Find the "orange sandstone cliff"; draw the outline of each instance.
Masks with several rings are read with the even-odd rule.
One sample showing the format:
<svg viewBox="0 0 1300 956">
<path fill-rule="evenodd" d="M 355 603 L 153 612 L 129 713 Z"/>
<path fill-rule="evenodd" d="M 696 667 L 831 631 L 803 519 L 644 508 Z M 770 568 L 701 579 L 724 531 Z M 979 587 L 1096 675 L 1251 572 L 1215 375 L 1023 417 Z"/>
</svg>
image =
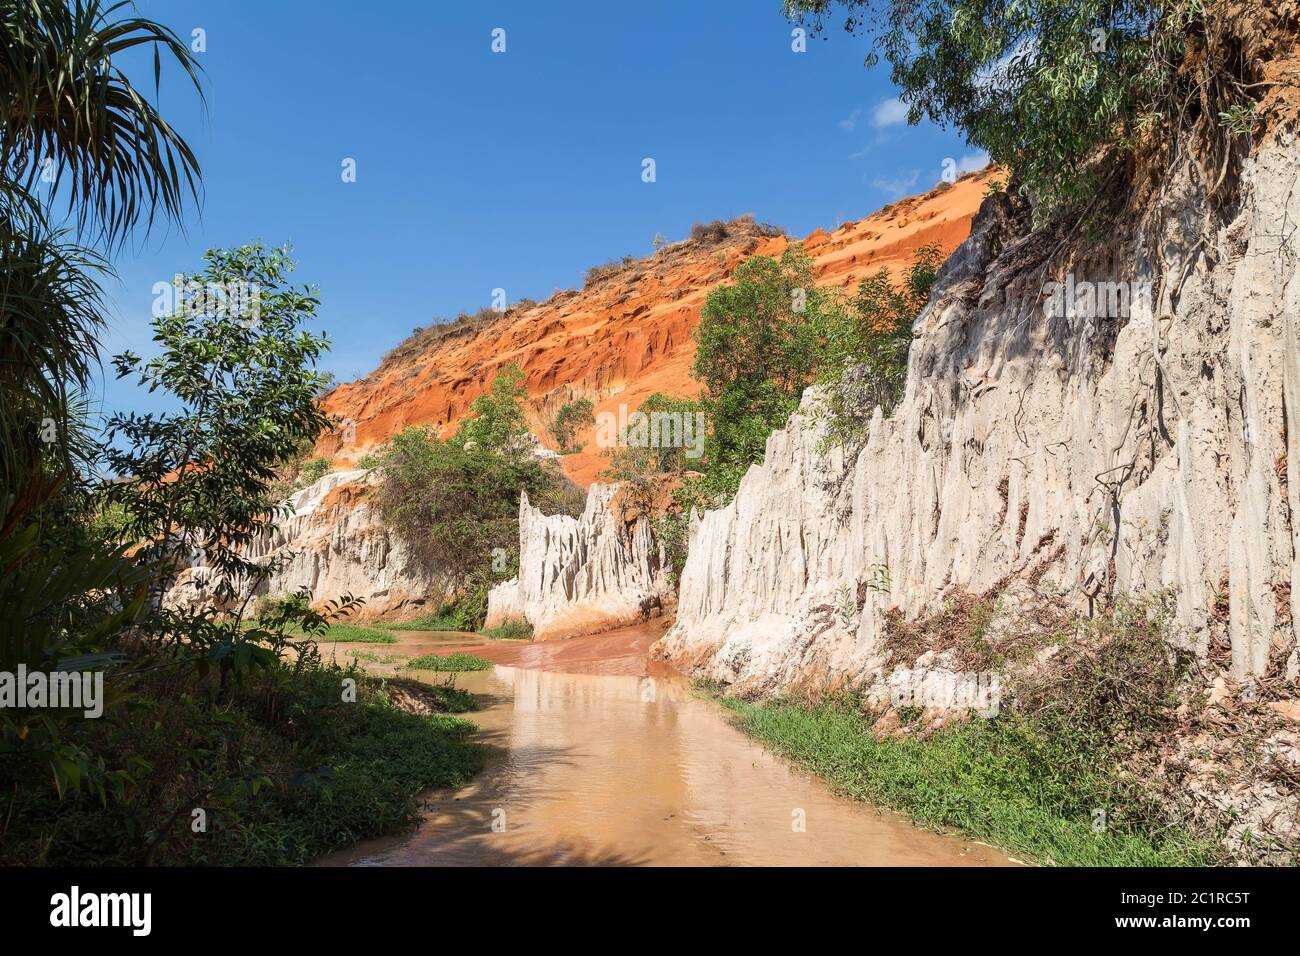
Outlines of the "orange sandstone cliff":
<svg viewBox="0 0 1300 956">
<path fill-rule="evenodd" d="M 651 256 L 594 271 L 583 289 L 559 292 L 547 300 L 427 329 L 391 351 L 372 374 L 336 388 L 325 400 L 325 409 L 348 424 L 320 440 L 317 452 L 345 466 L 408 425 L 429 425 L 448 435 L 505 363 L 515 363 L 525 371 L 530 427 L 548 445 L 551 441 L 546 425 L 562 404 L 576 398 L 591 399 L 598 414 L 625 404 L 631 411 L 655 391 L 684 396 L 699 390 L 690 373 L 695 351 L 691 335 L 707 293 L 751 254 L 780 255 L 791 239 L 770 235 L 750 221 L 729 224 L 726 236 L 687 240 L 664 247 Z M 803 240 L 824 285 L 850 288 L 883 266 L 896 275 L 908 266 L 918 247 L 937 242 L 946 256 L 965 239 L 993 171 L 987 169 L 882 208 L 872 215 L 828 231 L 817 229 Z M 562 458 L 566 472 L 583 487 L 595 481 L 606 463 L 590 429 L 576 437 L 585 450 Z"/>
</svg>

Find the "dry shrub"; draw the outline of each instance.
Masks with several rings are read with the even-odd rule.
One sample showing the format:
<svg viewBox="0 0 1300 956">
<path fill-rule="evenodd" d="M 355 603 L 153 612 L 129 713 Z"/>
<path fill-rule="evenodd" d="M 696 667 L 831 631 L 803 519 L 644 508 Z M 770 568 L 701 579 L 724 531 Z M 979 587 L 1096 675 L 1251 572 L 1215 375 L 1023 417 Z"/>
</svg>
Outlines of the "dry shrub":
<svg viewBox="0 0 1300 956">
<path fill-rule="evenodd" d="M 1173 593 L 1166 591 L 1147 597 L 1121 597 L 1110 610 L 1093 618 L 1078 620 L 1074 637 L 1060 645 L 1043 666 L 1028 668 L 1012 680 L 1011 696 L 1016 710 L 1059 730 L 1078 733 L 1092 739 L 1126 740 L 1131 746 L 1173 724 L 1180 697 L 1195 662 L 1194 654 L 1175 642 Z"/>
</svg>

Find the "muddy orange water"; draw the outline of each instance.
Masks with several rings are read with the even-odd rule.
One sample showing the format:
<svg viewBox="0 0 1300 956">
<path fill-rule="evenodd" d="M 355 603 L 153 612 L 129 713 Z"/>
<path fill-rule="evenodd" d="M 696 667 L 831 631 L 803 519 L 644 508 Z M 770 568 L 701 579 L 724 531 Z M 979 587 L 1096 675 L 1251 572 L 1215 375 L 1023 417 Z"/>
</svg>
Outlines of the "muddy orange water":
<svg viewBox="0 0 1300 956">
<path fill-rule="evenodd" d="M 379 655 L 469 652 L 495 661 L 493 670 L 459 674 L 456 684 L 486 697 L 483 709 L 469 714 L 492 753 L 487 766 L 466 788 L 426 794 L 423 820 L 416 832 L 361 844 L 320 861 L 326 865 L 654 864 L 659 865 L 1005 865 L 1014 861 L 987 846 L 915 828 L 898 816 L 834 794 L 823 782 L 770 753 L 730 724 L 725 711 L 646 653 L 663 628 L 652 622 L 607 634 L 539 643 L 492 643 L 473 636 L 403 632 L 399 644 L 368 647 Z M 436 683 L 446 675 L 410 672 Z M 392 662 L 379 662 L 372 669 L 392 671 Z"/>
</svg>

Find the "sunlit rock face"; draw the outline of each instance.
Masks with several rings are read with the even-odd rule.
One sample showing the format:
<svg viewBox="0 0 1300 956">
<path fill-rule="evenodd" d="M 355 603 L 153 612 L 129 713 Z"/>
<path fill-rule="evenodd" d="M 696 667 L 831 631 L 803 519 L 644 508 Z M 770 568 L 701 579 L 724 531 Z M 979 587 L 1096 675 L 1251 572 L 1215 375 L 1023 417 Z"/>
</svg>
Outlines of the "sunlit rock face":
<svg viewBox="0 0 1300 956">
<path fill-rule="evenodd" d="M 283 557 L 285 566 L 258 587 L 258 594 L 281 594 L 306 586 L 317 605 L 351 594 L 366 599 L 358 617 L 399 619 L 424 613 L 456 582 L 436 581 L 414 561 L 397 530 L 385 526 L 370 500 L 375 477 L 352 465 L 408 425 L 429 425 L 443 435 L 452 433 L 506 362 L 519 365 L 526 375 L 525 413 L 534 435 L 545 435 L 563 403 L 582 397 L 593 402 L 596 416 L 627 414 L 655 392 L 689 396 L 699 389 L 690 372 L 695 351 L 691 334 L 708 291 L 729 279 L 736 265 L 753 255 L 781 255 L 790 241 L 751 222 L 737 221 L 720 241 L 688 240 L 667 245 L 651 256 L 607 268 L 580 289 L 558 292 L 544 302 L 518 304 L 505 311 L 430 330 L 393 349 L 370 376 L 335 388 L 322 403 L 344 425 L 320 437 L 316 451 L 341 469 L 293 495 L 294 516 L 283 519 L 250 549 L 259 558 Z M 802 242 L 814 261 L 819 283 L 847 289 L 882 268 L 901 275 L 919 247 L 934 244 L 948 252 L 964 240 L 992 170 L 984 170 L 897 202 L 869 216 L 810 234 Z M 601 546 L 592 565 L 582 550 L 563 560 L 583 569 L 570 583 L 577 605 L 567 607 L 562 574 L 545 586 L 525 580 L 524 587 L 546 634 L 609 626 L 650 614 L 663 599 L 657 549 L 648 542 L 652 525 L 627 519 L 621 531 L 582 532 Z M 581 486 L 590 486 L 609 463 L 591 425 L 575 435 L 578 452 L 559 456 L 537 438 L 537 456 L 554 459 Z M 211 570 L 197 567 L 184 570 L 166 600 L 172 604 L 196 607 L 211 603 Z M 523 613 L 503 587 L 493 597 L 494 620 Z M 637 572 L 628 571 L 629 555 L 639 555 Z"/>
<path fill-rule="evenodd" d="M 538 640 L 592 633 L 638 622 L 660 612 L 671 591 L 650 520 L 646 516 L 625 522 L 616 503 L 617 485 L 591 485 L 583 513 L 578 519 L 562 514 L 546 516 L 529 503 L 526 493 L 520 495 L 520 570 L 517 577 L 494 588 L 490 594 L 486 627 L 495 627 L 510 620 L 527 620 Z"/>
<path fill-rule="evenodd" d="M 770 235 L 751 221 L 728 224 L 726 236 L 716 241 L 690 239 L 665 245 L 651 256 L 599 268 L 582 289 L 558 291 L 542 303 L 526 302 L 447 326 L 431 327 L 391 350 L 373 373 L 331 391 L 323 405 L 346 425 L 321 437 L 315 452 L 347 467 L 409 425 L 429 425 L 443 435 L 451 434 L 506 363 L 518 365 L 525 372 L 525 410 L 531 430 L 551 442 L 549 426 L 564 403 L 577 399 L 592 400 L 596 415 L 636 409 L 650 394 L 695 395 L 700 387 L 690 372 L 695 355 L 692 334 L 709 290 L 729 281 L 736 266 L 752 255 L 780 256 L 791 239 Z M 864 218 L 815 231 L 802 239 L 821 285 L 849 290 L 883 267 L 897 278 L 910 266 L 919 247 L 936 244 L 947 255 L 965 239 L 987 183 L 998 174 L 989 168 L 939 185 L 922 195 L 904 198 Z M 608 465 L 591 425 L 575 434 L 578 450 L 559 459 L 569 477 L 586 488 Z"/>
<path fill-rule="evenodd" d="M 364 468 L 330 473 L 290 496 L 287 502 L 293 513 L 280 519 L 245 550 L 250 561 L 279 562 L 279 568 L 256 586 L 255 596 L 288 594 L 306 586 L 315 605 L 342 600 L 347 594 L 365 601 L 350 619 L 366 620 L 383 616 L 411 614 L 424 610 L 427 598 L 436 591 L 434 579 L 415 559 L 396 531 L 385 524 L 371 498 L 375 477 Z M 215 584 L 212 568 L 197 566 L 184 570 L 163 601 L 173 607 L 200 607 L 209 600 Z"/>
<path fill-rule="evenodd" d="M 693 672 L 757 693 L 808 682 L 865 682 L 880 661 L 884 611 L 894 605 L 910 618 L 937 607 L 957 588 L 981 594 L 1014 577 L 1055 592 L 1083 610 L 1103 595 L 1175 589 L 1183 637 L 1203 654 L 1213 639 L 1228 640 L 1236 673 L 1296 672 L 1296 516 L 1300 514 L 1300 277 L 1300 191 L 1294 187 L 1300 147 L 1283 132 L 1247 162 L 1232 222 L 1200 242 L 1207 201 L 1177 169 L 1129 234 L 1075 243 L 1064 262 L 1045 271 L 1046 253 L 1009 196 L 995 194 L 986 200 L 967 240 L 942 268 L 931 302 L 917 321 L 905 397 L 889 419 L 877 413 L 859 450 L 820 451 L 813 390 L 787 428 L 770 435 L 763 464 L 751 468 L 732 503 L 693 520 L 676 622 L 657 652 Z M 1110 280 L 1132 292 L 1126 307 L 1058 309 L 1067 280 L 1072 291 Z"/>
</svg>

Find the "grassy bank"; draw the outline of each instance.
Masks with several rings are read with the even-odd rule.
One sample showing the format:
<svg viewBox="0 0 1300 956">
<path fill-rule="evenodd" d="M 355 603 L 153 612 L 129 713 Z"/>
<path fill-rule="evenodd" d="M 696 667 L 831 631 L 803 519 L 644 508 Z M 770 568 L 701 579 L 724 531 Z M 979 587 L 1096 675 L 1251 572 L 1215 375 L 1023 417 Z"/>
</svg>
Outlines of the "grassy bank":
<svg viewBox="0 0 1300 956">
<path fill-rule="evenodd" d="M 391 630 L 472 633 L 498 640 L 531 640 L 533 635 L 532 627 L 525 621 L 509 620 L 497 627 L 475 629 L 464 617 L 456 613 L 442 613 L 429 615 L 405 621 L 381 623 L 375 626 Z"/>
<path fill-rule="evenodd" d="M 409 669 L 417 669 L 441 672 L 461 672 L 487 670 L 492 666 L 491 661 L 472 655 L 457 652 L 447 655 L 425 655 L 412 659 L 404 666 Z"/>
<path fill-rule="evenodd" d="M 722 698 L 743 730 L 825 779 L 847 796 L 904 812 L 923 827 L 938 829 L 953 828 L 1031 861 L 1052 865 L 1101 866 L 1207 865 L 1221 862 L 1211 844 L 1197 841 L 1162 822 L 1160 812 L 1134 783 L 1123 781 L 1106 746 L 1061 733 L 1022 717 L 1004 715 L 990 720 L 974 719 L 939 729 L 925 738 L 874 736 L 871 718 L 849 697 L 815 704 L 785 700 L 758 703 Z M 1105 828 L 1094 828 L 1095 811 L 1105 811 Z"/>
<path fill-rule="evenodd" d="M 76 742 L 99 757 L 101 774 L 79 790 L 59 795 L 41 764 L 6 767 L 15 777 L 0 798 L 0 865 L 295 865 L 363 839 L 399 832 L 417 819 L 417 795 L 428 788 L 460 786 L 482 767 L 484 747 L 469 740 L 475 725 L 448 713 L 473 705 L 465 693 L 411 682 L 390 686 L 354 670 L 325 665 L 300 670 L 282 664 L 251 676 L 226 692 L 184 668 L 150 670 L 127 682 L 129 701 L 109 718 L 77 724 Z"/>
<path fill-rule="evenodd" d="M 484 628 L 479 631 L 481 635 L 500 640 L 514 640 L 531 641 L 533 637 L 533 627 L 526 621 L 511 619 L 494 628 Z"/>
<path fill-rule="evenodd" d="M 387 631 L 375 628 L 343 623 L 331 623 L 324 634 L 316 638 L 319 642 L 328 643 L 378 643 L 385 644 L 396 643 L 397 639 Z M 301 632 L 291 631 L 288 633 L 301 635 Z"/>
<path fill-rule="evenodd" d="M 397 642 L 397 638 L 386 630 L 375 627 L 333 621 L 327 623 L 323 632 L 311 635 L 313 639 L 321 643 L 367 643 L 392 644 Z M 288 625 L 284 628 L 284 634 L 289 637 L 300 638 L 307 636 L 300 626 Z M 254 619 L 244 623 L 245 630 L 261 626 L 258 620 Z"/>
<path fill-rule="evenodd" d="M 389 621 L 377 623 L 378 627 L 391 630 L 415 631 L 458 632 L 469 632 L 462 618 L 452 613 L 432 613 L 418 618 L 402 621 Z"/>
</svg>

